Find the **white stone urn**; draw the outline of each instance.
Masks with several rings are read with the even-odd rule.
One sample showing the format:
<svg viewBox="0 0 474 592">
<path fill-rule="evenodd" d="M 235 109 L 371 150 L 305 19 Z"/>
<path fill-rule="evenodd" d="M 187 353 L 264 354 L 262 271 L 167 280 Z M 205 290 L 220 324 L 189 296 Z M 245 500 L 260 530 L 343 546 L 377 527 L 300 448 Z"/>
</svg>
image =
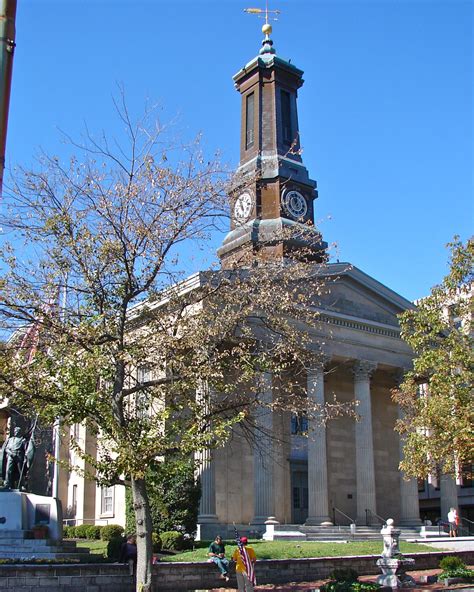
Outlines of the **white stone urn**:
<svg viewBox="0 0 474 592">
<path fill-rule="evenodd" d="M 382 573 L 377 579 L 377 583 L 394 589 L 404 587 L 411 587 L 415 586 L 415 581 L 405 573 L 406 569 L 414 566 L 414 559 L 404 558 L 401 554 L 399 548 L 399 542 L 400 530 L 394 528 L 394 519 L 388 519 L 381 530 L 383 541 L 383 549 L 381 558 L 377 560 L 377 566 L 381 569 Z"/>
</svg>

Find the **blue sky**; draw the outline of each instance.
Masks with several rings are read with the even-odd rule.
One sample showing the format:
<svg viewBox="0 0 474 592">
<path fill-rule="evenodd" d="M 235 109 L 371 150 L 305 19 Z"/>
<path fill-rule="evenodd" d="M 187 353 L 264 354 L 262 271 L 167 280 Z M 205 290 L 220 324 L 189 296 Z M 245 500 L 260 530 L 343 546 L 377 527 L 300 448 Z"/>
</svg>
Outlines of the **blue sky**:
<svg viewBox="0 0 474 592">
<path fill-rule="evenodd" d="M 283 11 L 272 35 L 277 53 L 305 71 L 305 83 L 299 94 L 299 118 L 304 162 L 320 188 L 315 214 L 326 241 L 338 243 L 338 255 L 411 300 L 425 295 L 446 273 L 447 252 L 444 246 L 456 233 L 465 239 L 473 233 L 473 2 L 460 0 L 276 0 L 269 5 Z M 221 150 L 223 160 L 234 168 L 238 164 L 240 105 L 231 77 L 258 52 L 262 36 L 260 19 L 243 13 L 245 6 L 263 6 L 263 0 L 18 0 L 17 35 L 7 147 L 7 164 L 30 164 L 39 147 L 61 156 L 63 149 L 58 128 L 77 138 L 86 122 L 90 130 L 113 133 L 118 124 L 110 102 L 119 82 L 124 85 L 131 110 L 140 113 L 147 98 L 161 103 L 164 119 L 176 119 L 182 137 L 190 139 L 201 131 L 209 154 Z M 223 239 L 217 236 L 214 247 Z"/>
</svg>

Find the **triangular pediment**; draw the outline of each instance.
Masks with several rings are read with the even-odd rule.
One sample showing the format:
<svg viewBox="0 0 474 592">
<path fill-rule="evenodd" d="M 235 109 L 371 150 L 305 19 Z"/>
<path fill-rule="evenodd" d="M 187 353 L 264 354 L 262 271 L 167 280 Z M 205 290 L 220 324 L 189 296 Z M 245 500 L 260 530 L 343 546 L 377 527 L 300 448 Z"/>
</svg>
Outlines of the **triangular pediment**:
<svg viewBox="0 0 474 592">
<path fill-rule="evenodd" d="M 412 303 L 367 274 L 349 263 L 329 264 L 324 274 L 329 279 L 327 293 L 320 298 L 320 308 L 327 312 L 386 325 L 398 326 L 397 315 L 407 309 L 414 308 Z"/>
</svg>

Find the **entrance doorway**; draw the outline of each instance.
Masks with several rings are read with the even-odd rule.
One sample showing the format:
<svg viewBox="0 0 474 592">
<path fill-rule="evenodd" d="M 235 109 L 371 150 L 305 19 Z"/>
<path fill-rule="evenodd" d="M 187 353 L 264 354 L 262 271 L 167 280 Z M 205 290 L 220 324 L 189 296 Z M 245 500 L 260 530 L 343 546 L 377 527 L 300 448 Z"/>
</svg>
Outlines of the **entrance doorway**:
<svg viewBox="0 0 474 592">
<path fill-rule="evenodd" d="M 291 476 L 292 508 L 292 522 L 295 524 L 303 524 L 306 520 L 308 516 L 308 471 L 296 466 L 292 471 Z"/>
</svg>

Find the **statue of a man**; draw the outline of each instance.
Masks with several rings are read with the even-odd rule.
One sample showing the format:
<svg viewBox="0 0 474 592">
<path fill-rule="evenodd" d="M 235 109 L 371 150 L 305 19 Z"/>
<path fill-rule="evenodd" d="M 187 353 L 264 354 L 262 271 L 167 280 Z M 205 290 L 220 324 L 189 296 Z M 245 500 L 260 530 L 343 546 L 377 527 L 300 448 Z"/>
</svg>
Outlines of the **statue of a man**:
<svg viewBox="0 0 474 592">
<path fill-rule="evenodd" d="M 21 434 L 21 428 L 15 427 L 12 435 L 7 439 L 2 448 L 1 457 L 3 461 L 4 471 L 4 483 L 5 487 L 14 488 L 15 483 L 18 488 L 21 484 L 20 481 L 24 475 L 25 454 L 28 442 Z"/>
</svg>

